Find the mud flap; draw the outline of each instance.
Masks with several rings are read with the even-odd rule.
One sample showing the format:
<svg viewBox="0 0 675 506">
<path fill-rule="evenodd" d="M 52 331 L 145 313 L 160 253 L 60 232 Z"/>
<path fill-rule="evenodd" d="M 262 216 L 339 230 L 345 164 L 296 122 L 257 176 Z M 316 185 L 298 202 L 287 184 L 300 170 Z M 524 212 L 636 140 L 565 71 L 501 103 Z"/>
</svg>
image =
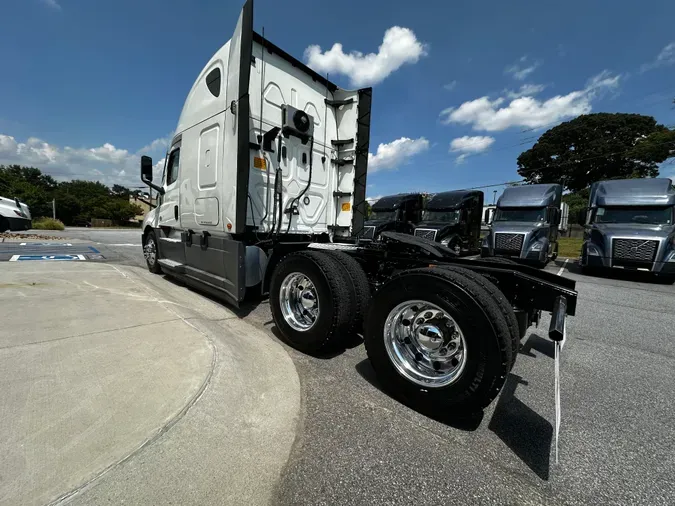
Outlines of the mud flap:
<svg viewBox="0 0 675 506">
<path fill-rule="evenodd" d="M 558 464 L 559 434 L 561 419 L 560 380 L 560 356 L 564 345 L 566 341 L 566 327 L 565 322 L 567 310 L 567 301 L 565 297 L 561 295 L 556 298 L 553 309 L 549 331 L 549 338 L 554 341 L 554 387 L 555 409 L 555 463 Z"/>
</svg>

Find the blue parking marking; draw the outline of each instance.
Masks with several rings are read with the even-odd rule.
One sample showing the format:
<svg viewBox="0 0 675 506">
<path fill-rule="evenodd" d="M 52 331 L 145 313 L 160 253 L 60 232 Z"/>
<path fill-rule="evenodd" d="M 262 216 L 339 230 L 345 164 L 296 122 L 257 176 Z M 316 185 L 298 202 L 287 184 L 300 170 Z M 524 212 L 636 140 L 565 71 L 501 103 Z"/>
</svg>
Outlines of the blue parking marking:
<svg viewBox="0 0 675 506">
<path fill-rule="evenodd" d="M 59 254 L 55 255 L 13 255 L 10 259 L 10 261 L 82 261 L 86 260 L 86 256 L 79 254 Z"/>
<path fill-rule="evenodd" d="M 92 246 L 88 246 L 89 250 L 93 252 L 93 253 L 100 254 L 100 251 L 94 247 Z"/>
</svg>

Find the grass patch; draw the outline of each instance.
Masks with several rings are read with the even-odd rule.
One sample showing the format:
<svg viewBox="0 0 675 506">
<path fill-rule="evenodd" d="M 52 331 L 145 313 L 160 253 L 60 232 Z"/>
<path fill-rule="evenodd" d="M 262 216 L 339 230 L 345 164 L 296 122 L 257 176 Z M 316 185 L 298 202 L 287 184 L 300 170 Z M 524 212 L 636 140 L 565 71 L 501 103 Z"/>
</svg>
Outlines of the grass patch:
<svg viewBox="0 0 675 506">
<path fill-rule="evenodd" d="M 53 218 L 43 217 L 42 218 L 38 218 L 32 221 L 32 228 L 39 230 L 56 230 L 63 231 L 65 228 L 64 224 L 59 220 Z"/>
<path fill-rule="evenodd" d="M 562 237 L 558 237 L 558 245 L 559 249 L 558 252 L 559 256 L 564 257 L 568 257 L 575 258 L 580 256 L 583 240 L 582 238 Z"/>
</svg>

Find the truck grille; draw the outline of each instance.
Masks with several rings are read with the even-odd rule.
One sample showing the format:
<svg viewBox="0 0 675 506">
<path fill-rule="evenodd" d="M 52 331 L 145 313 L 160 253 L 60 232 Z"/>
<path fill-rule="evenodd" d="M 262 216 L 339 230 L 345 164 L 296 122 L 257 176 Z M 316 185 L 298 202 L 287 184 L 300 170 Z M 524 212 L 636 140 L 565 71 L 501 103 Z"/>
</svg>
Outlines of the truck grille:
<svg viewBox="0 0 675 506">
<path fill-rule="evenodd" d="M 654 240 L 630 239 L 613 239 L 613 250 L 612 254 L 613 260 L 635 262 L 646 262 L 650 263 L 654 261 L 658 245 L 658 241 Z"/>
<path fill-rule="evenodd" d="M 374 237 L 375 230 L 376 226 L 364 226 L 362 230 L 360 237 L 362 239 L 368 239 L 372 240 Z"/>
<path fill-rule="evenodd" d="M 414 233 L 415 236 L 418 237 L 432 241 L 435 241 L 437 230 L 431 229 L 416 229 Z"/>
<path fill-rule="evenodd" d="M 520 254 L 523 244 L 524 234 L 508 233 L 495 233 L 495 252 L 514 253 Z"/>
</svg>

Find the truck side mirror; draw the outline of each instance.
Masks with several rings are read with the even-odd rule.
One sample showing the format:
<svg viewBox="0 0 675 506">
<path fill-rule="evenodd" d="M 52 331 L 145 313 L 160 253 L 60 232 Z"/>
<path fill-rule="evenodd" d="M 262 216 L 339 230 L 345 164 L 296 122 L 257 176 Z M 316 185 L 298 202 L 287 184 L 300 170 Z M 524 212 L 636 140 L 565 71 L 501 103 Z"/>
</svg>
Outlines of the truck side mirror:
<svg viewBox="0 0 675 506">
<path fill-rule="evenodd" d="M 561 210 L 558 208 L 554 208 L 554 223 L 552 223 L 556 226 L 560 225 L 561 219 Z"/>
<path fill-rule="evenodd" d="M 143 155 L 141 158 L 141 179 L 145 182 L 152 182 L 153 178 L 153 167 L 152 158 L 148 156 Z"/>
</svg>

